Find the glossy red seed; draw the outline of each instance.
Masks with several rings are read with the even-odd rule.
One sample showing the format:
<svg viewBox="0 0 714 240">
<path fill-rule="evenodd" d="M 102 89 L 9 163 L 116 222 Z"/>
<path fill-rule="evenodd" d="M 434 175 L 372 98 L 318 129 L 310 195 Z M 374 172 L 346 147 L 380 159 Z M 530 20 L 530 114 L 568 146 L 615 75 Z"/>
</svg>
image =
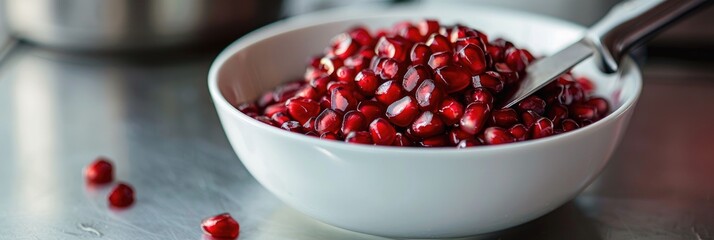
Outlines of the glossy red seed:
<svg viewBox="0 0 714 240">
<path fill-rule="evenodd" d="M 520 49 L 512 48 L 506 51 L 505 56 L 505 63 L 512 69 L 518 72 L 524 72 L 526 68 L 530 62 L 529 57 L 530 53 L 525 53 L 528 51 Z"/>
<path fill-rule="evenodd" d="M 223 213 L 209 218 L 204 219 L 201 224 L 201 227 L 204 233 L 214 238 L 225 239 L 234 239 L 238 237 L 240 232 L 240 227 L 237 221 L 233 219 L 231 215 L 227 213 Z"/>
<path fill-rule="evenodd" d="M 327 92 L 327 86 L 331 81 L 331 79 L 329 77 L 325 76 L 317 78 L 316 78 L 310 81 L 309 84 L 311 86 L 317 91 L 317 93 L 321 95 Z"/>
<path fill-rule="evenodd" d="M 345 142 L 349 143 L 366 144 L 373 144 L 370 133 L 365 131 L 360 131 L 356 132 L 352 132 L 348 134 L 345 138 Z"/>
<path fill-rule="evenodd" d="M 318 116 L 315 120 L 314 126 L 316 131 L 320 134 L 325 134 L 323 133 L 329 132 L 335 134 L 340 130 L 342 123 L 341 124 L 342 117 L 340 114 L 331 109 L 325 109 Z"/>
<path fill-rule="evenodd" d="M 274 114 L 273 114 L 271 118 L 271 120 L 277 124 L 279 126 L 288 121 L 292 121 L 294 119 L 291 119 L 288 115 L 288 114 L 282 112 L 278 112 Z"/>
<path fill-rule="evenodd" d="M 355 40 L 358 43 L 363 46 L 370 45 L 372 44 L 374 40 L 367 29 L 364 27 L 358 26 L 360 27 L 355 27 L 351 29 L 348 31 L 351 38 Z"/>
<path fill-rule="evenodd" d="M 572 131 L 579 128 L 580 127 L 578 123 L 571 119 L 563 119 L 561 122 L 561 127 L 564 132 L 567 132 Z"/>
<path fill-rule="evenodd" d="M 107 158 L 103 157 L 98 157 L 84 169 L 84 174 L 87 181 L 92 184 L 104 184 L 113 181 L 114 176 L 113 173 L 113 166 L 111 162 Z"/>
<path fill-rule="evenodd" d="M 469 147 L 481 145 L 481 142 L 475 139 L 465 139 L 456 144 L 457 148 L 461 149 Z"/>
<path fill-rule="evenodd" d="M 553 123 L 550 119 L 542 117 L 542 118 L 538 119 L 535 124 L 531 127 L 531 137 L 532 139 L 536 139 L 545 137 L 550 136 L 554 134 L 554 127 Z"/>
<path fill-rule="evenodd" d="M 378 145 L 391 145 L 394 140 L 396 136 L 396 131 L 392 125 L 388 120 L 382 118 L 378 118 L 370 123 L 369 127 L 369 131 L 373 142 Z"/>
<path fill-rule="evenodd" d="M 417 26 L 421 35 L 424 36 L 429 36 L 434 33 L 438 33 L 440 26 L 439 22 L 437 20 L 429 19 L 425 19 L 418 22 Z"/>
<path fill-rule="evenodd" d="M 542 99 L 536 96 L 532 95 L 527 97 L 518 103 L 517 107 L 519 111 L 524 112 L 528 110 L 532 110 L 540 115 L 544 114 L 546 105 L 546 102 Z"/>
<path fill-rule="evenodd" d="M 419 142 L 419 145 L 423 147 L 436 147 L 447 146 L 448 144 L 448 140 L 446 135 L 438 135 L 429 138 L 423 139 L 423 140 Z"/>
<path fill-rule="evenodd" d="M 414 65 L 409 67 L 404 76 L 402 80 L 402 86 L 405 91 L 412 93 L 416 88 L 418 86 L 426 79 L 431 79 L 432 75 L 430 69 L 424 65 Z"/>
<path fill-rule="evenodd" d="M 486 56 L 483 50 L 478 46 L 469 44 L 461 49 L 457 54 L 460 64 L 469 70 L 473 74 L 482 74 L 487 68 Z"/>
<path fill-rule="evenodd" d="M 597 119 L 598 115 L 597 108 L 593 106 L 585 104 L 577 103 L 570 105 L 569 111 L 572 118 L 579 121 L 588 120 L 592 121 Z"/>
<path fill-rule="evenodd" d="M 447 93 L 452 93 L 460 91 L 468 87 L 471 83 L 471 75 L 467 71 L 462 68 L 453 66 L 445 66 L 435 70 L 434 75 L 437 84 L 444 86 Z"/>
<path fill-rule="evenodd" d="M 353 54 L 359 49 L 359 44 L 355 41 L 354 41 L 350 35 L 346 33 L 342 33 L 334 37 L 331 41 L 331 47 L 332 45 L 331 52 L 340 59 L 344 59 Z"/>
<path fill-rule="evenodd" d="M 473 76 L 472 79 L 472 85 L 474 88 L 483 87 L 489 90 L 494 93 L 498 93 L 502 91 L 504 86 L 504 82 L 503 82 L 499 73 L 491 71 L 488 71 L 482 74 Z"/>
<path fill-rule="evenodd" d="M 297 92 L 296 93 L 294 97 L 296 97 L 314 100 L 318 100 L 320 96 L 317 91 L 313 87 L 309 85 L 305 85 Z"/>
<path fill-rule="evenodd" d="M 596 108 L 598 113 L 599 117 L 602 117 L 609 113 L 609 105 L 608 101 L 603 98 L 596 97 L 598 98 L 592 98 L 586 101 L 585 103 Z"/>
<path fill-rule="evenodd" d="M 432 54 L 431 48 L 429 48 L 426 44 L 422 43 L 417 43 L 411 48 L 410 55 L 410 60 L 413 65 L 420 64 L 426 65 L 428 61 L 429 58 Z"/>
<path fill-rule="evenodd" d="M 108 197 L 109 204 L 113 207 L 123 208 L 131 205 L 134 201 L 135 195 L 134 197 L 134 192 L 133 188 L 129 185 L 125 183 L 120 182 L 117 186 L 113 188 Z"/>
<path fill-rule="evenodd" d="M 418 42 L 423 41 L 423 35 L 421 35 L 418 28 L 413 26 L 408 26 L 399 30 L 398 35 L 410 41 L 414 42 Z"/>
<path fill-rule="evenodd" d="M 501 75 L 503 80 L 506 85 L 512 85 L 517 83 L 520 81 L 518 72 L 512 70 L 509 66 L 504 63 L 495 63 L 494 65 L 494 69 Z"/>
<path fill-rule="evenodd" d="M 452 125 L 458 123 L 463 115 L 464 111 L 464 107 L 461 103 L 454 99 L 449 97 L 442 101 L 442 102 L 438 109 L 437 113 L 447 125 Z"/>
<path fill-rule="evenodd" d="M 385 105 L 391 104 L 404 96 L 404 92 L 397 82 L 393 81 L 392 79 L 381 84 L 377 89 L 375 93 L 375 98 L 381 103 Z"/>
<path fill-rule="evenodd" d="M 502 128 L 498 127 L 489 127 L 484 130 L 484 140 L 486 144 L 493 145 L 515 142 L 516 140 L 508 131 Z"/>
<path fill-rule="evenodd" d="M 353 131 L 361 131 L 366 130 L 367 124 L 366 117 L 361 113 L 357 111 L 353 110 L 346 113 L 343 118 L 341 130 L 342 135 L 346 135 Z"/>
<path fill-rule="evenodd" d="M 441 102 L 445 94 L 431 79 L 425 79 L 419 86 L 415 92 L 414 96 L 419 106 L 422 110 L 432 110 L 437 108 Z"/>
<path fill-rule="evenodd" d="M 400 62 L 406 61 L 407 54 L 411 47 L 408 43 L 398 38 L 390 37 L 380 37 L 375 46 L 375 51 L 378 57 L 382 57 L 389 58 L 393 58 Z"/>
<path fill-rule="evenodd" d="M 393 146 L 400 146 L 404 147 L 405 146 L 412 146 L 413 144 L 413 142 L 403 134 L 399 132 L 398 131 L 395 135 L 395 138 L 393 142 L 392 143 Z"/>
<path fill-rule="evenodd" d="M 363 95 L 370 97 L 373 96 L 375 92 L 380 84 L 380 80 L 373 71 L 368 69 L 364 69 L 357 74 L 354 79 L 357 87 Z"/>
<path fill-rule="evenodd" d="M 274 96 L 273 94 L 274 102 L 281 103 L 279 102 L 284 102 L 291 98 L 301 89 L 304 84 L 305 83 L 301 81 L 299 82 L 289 82 L 279 86 L 274 90 Z"/>
<path fill-rule="evenodd" d="M 247 114 L 249 113 L 253 113 L 257 114 L 258 112 L 258 107 L 253 103 L 241 103 L 235 108 L 238 110 L 243 113 Z"/>
<path fill-rule="evenodd" d="M 381 78 L 386 80 L 393 79 L 400 79 L 404 76 L 404 72 L 406 72 L 406 66 L 403 65 L 398 62 L 394 59 L 389 58 L 385 60 L 382 64 L 382 67 L 380 72 L 379 70 L 379 74 Z"/>
<path fill-rule="evenodd" d="M 320 63 L 318 67 L 319 70 L 323 72 L 327 75 L 331 75 L 336 72 L 337 69 L 343 66 L 343 60 L 340 59 L 336 57 L 323 57 L 320 61 Z"/>
<path fill-rule="evenodd" d="M 519 121 L 517 112 L 513 109 L 509 108 L 504 108 L 506 109 L 501 109 L 495 110 L 491 112 L 491 121 L 492 125 L 493 125 L 505 128 L 511 127 Z"/>
<path fill-rule="evenodd" d="M 451 44 L 448 38 L 442 35 L 436 33 L 432 33 L 434 34 L 431 34 L 426 42 L 426 45 L 429 46 L 432 52 L 438 52 L 451 51 Z"/>
<path fill-rule="evenodd" d="M 508 129 L 508 132 L 518 141 L 523 141 L 527 139 L 528 139 L 529 135 L 528 127 L 527 129 L 524 124 L 516 124 L 514 125 Z"/>
<path fill-rule="evenodd" d="M 481 131 L 490 117 L 490 108 L 487 104 L 480 102 L 475 102 L 470 104 L 469 104 L 464 112 L 464 114 L 460 120 L 460 129 L 470 134 L 475 134 Z"/>
<path fill-rule="evenodd" d="M 363 101 L 359 103 L 357 110 L 362 113 L 365 117 L 368 123 L 374 120 L 375 118 L 383 116 L 386 110 L 384 106 L 379 103 L 379 102 L 371 100 L 367 100 L 369 101 Z"/>
<path fill-rule="evenodd" d="M 352 83 L 354 80 L 356 73 L 356 72 L 353 68 L 345 66 L 341 66 L 343 67 L 338 68 L 335 75 L 337 80 L 341 82 Z"/>
<path fill-rule="evenodd" d="M 319 102 L 321 109 L 331 108 L 331 100 L 330 96 L 326 95 L 325 95 L 320 98 Z"/>
<path fill-rule="evenodd" d="M 568 108 L 562 105 L 558 104 L 553 104 L 548 107 L 548 109 L 546 115 L 552 121 L 554 125 L 558 125 L 560 124 L 562 119 L 568 118 L 569 115 Z"/>
<path fill-rule="evenodd" d="M 269 92 L 264 93 L 260 96 L 256 102 L 257 107 L 261 109 L 262 109 L 270 105 L 275 103 L 274 99 L 274 95 L 272 91 L 267 91 Z"/>
<path fill-rule="evenodd" d="M 585 77 L 580 77 L 576 79 L 576 80 L 583 90 L 584 92 L 589 93 L 593 92 L 595 88 L 595 87 L 594 83 L 587 78 Z"/>
<path fill-rule="evenodd" d="M 435 69 L 446 66 L 451 64 L 452 56 L 454 55 L 449 51 L 445 51 L 447 52 L 437 52 L 433 54 L 429 57 L 428 64 L 432 69 Z"/>
<path fill-rule="evenodd" d="M 453 128 L 449 131 L 448 135 L 448 139 L 451 145 L 456 145 L 463 140 L 470 139 L 474 139 L 474 135 L 462 130 L 459 128 Z"/>
<path fill-rule="evenodd" d="M 445 128 L 443 121 L 437 116 L 436 116 L 431 112 L 425 111 L 415 119 L 411 126 L 411 131 L 415 137 L 426 138 L 440 134 L 444 132 Z"/>
<path fill-rule="evenodd" d="M 273 115 L 274 114 L 279 112 L 286 113 L 287 115 L 288 110 L 284 103 L 280 102 L 282 103 L 276 103 L 266 107 L 263 113 L 264 115 L 268 117 L 272 117 Z"/>
<path fill-rule="evenodd" d="M 287 121 L 281 124 L 281 129 L 283 129 L 291 132 L 300 133 L 304 133 L 303 131 L 303 127 L 299 122 L 295 121 Z"/>
<path fill-rule="evenodd" d="M 255 117 L 253 117 L 257 120 L 269 125 L 274 126 L 278 126 L 272 119 L 266 116 L 260 115 Z"/>
<path fill-rule="evenodd" d="M 349 57 L 344 60 L 344 66 L 342 67 L 349 67 L 353 69 L 358 72 L 369 67 L 369 62 L 370 64 L 371 57 L 367 57 L 360 55 L 356 55 Z"/>
<path fill-rule="evenodd" d="M 485 103 L 491 106 L 494 102 L 494 98 L 490 91 L 484 88 L 480 87 L 477 88 L 475 88 L 468 93 L 466 97 L 469 103 L 474 102 L 480 102 Z"/>
<path fill-rule="evenodd" d="M 357 104 L 357 101 L 352 93 L 346 88 L 342 87 L 338 87 L 331 90 L 331 96 L 330 101 L 331 105 L 331 109 L 343 112 L 350 110 L 355 109 Z"/>
<path fill-rule="evenodd" d="M 319 103 L 311 99 L 299 98 L 294 98 L 288 100 L 285 104 L 289 114 L 289 116 L 296 120 L 301 124 L 303 124 L 309 119 L 316 116 L 320 113 L 320 108 Z"/>
<path fill-rule="evenodd" d="M 455 50 L 457 53 L 462 50 L 462 49 L 468 45 L 474 45 L 480 47 L 482 50 L 485 49 L 485 44 L 477 37 L 467 37 L 463 38 L 460 38 L 455 41 L 453 45 L 455 46 Z"/>
<path fill-rule="evenodd" d="M 396 101 L 388 106 L 385 113 L 390 122 L 396 125 L 401 127 L 405 127 L 412 123 L 413 119 L 419 114 L 418 106 L 416 102 L 411 96 L 406 96 Z"/>
<path fill-rule="evenodd" d="M 320 135 L 321 140 L 322 139 L 335 140 L 340 140 L 337 134 L 326 132 Z"/>
</svg>

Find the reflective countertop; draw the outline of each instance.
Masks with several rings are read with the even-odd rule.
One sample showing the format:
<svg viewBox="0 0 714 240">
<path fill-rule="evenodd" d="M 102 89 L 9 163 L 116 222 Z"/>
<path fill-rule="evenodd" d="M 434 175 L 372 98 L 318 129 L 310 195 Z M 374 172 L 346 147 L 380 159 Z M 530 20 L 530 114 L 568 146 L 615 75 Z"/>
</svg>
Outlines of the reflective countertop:
<svg viewBox="0 0 714 240">
<path fill-rule="evenodd" d="M 229 211 L 241 224 L 241 239 L 384 239 L 336 228 L 313 220 L 284 205 L 258 184 L 245 169 L 230 147 L 220 125 L 206 88 L 207 71 L 215 53 L 192 54 L 136 59 L 62 54 L 22 45 L 10 54 L 0 66 L 0 239 L 203 239 L 199 224 L 202 218 Z M 714 239 L 714 146 L 711 139 L 714 135 L 714 70 L 708 65 L 654 58 L 644 66 L 645 83 L 642 96 L 623 142 L 602 174 L 589 188 L 575 199 L 547 215 L 524 225 L 486 237 L 499 239 Z M 127 210 L 117 210 L 107 207 L 106 196 L 111 186 L 93 187 L 85 185 L 81 169 L 98 156 L 107 156 L 115 162 L 116 179 L 130 183 L 136 190 L 137 202 Z"/>
</svg>

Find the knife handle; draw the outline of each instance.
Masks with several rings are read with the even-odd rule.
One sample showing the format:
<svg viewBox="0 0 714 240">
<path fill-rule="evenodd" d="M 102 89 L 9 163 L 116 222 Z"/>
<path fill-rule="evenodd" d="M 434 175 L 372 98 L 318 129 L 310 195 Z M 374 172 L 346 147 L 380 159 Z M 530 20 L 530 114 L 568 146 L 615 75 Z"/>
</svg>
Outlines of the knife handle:
<svg viewBox="0 0 714 240">
<path fill-rule="evenodd" d="M 648 40 L 666 26 L 676 21 L 696 9 L 711 1 L 705 0 L 628 0 L 615 5 L 607 14 L 607 15 L 590 28 L 586 34 L 586 39 L 596 50 L 594 54 L 602 71 L 608 73 L 612 73 L 617 71 L 621 59 L 631 48 Z"/>
</svg>

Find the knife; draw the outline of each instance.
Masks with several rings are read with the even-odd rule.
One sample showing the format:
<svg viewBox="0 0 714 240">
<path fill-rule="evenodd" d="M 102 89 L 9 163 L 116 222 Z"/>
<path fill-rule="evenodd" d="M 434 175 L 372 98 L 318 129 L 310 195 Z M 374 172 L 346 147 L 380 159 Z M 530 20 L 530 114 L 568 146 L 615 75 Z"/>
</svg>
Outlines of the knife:
<svg viewBox="0 0 714 240">
<path fill-rule="evenodd" d="M 520 86 L 506 101 L 502 102 L 502 108 L 509 108 L 554 80 L 577 64 L 591 56 L 595 57 L 598 66 L 604 73 L 613 73 L 617 71 L 619 63 L 632 47 L 643 43 L 665 27 L 711 1 L 705 0 L 630 0 L 619 3 L 610 10 L 607 15 L 586 31 L 585 36 L 580 40 L 549 57 L 543 58 L 535 61 L 526 68 L 526 75 L 522 81 Z"/>
</svg>

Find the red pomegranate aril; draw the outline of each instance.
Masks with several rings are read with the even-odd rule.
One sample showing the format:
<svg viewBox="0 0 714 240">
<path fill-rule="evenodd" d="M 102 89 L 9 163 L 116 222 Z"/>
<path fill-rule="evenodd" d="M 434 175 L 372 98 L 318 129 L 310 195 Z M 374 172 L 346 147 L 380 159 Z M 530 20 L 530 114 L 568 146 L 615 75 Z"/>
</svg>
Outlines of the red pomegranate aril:
<svg viewBox="0 0 714 240">
<path fill-rule="evenodd" d="M 330 132 L 326 132 L 320 135 L 321 140 L 322 139 L 335 140 L 340 140 L 338 136 L 338 135 L 335 134 Z"/>
<path fill-rule="evenodd" d="M 388 106 L 385 113 L 390 122 L 396 125 L 401 127 L 405 127 L 412 123 L 412 121 L 419 113 L 418 106 L 416 102 L 411 96 L 406 96 L 396 101 Z"/>
<path fill-rule="evenodd" d="M 272 119 L 268 117 L 263 115 L 260 115 L 253 118 L 255 119 L 266 124 L 273 126 L 280 126 L 272 120 Z"/>
<path fill-rule="evenodd" d="M 367 124 L 366 117 L 361 113 L 357 111 L 353 110 L 348 112 L 345 114 L 342 123 L 341 132 L 344 136 L 353 131 L 361 131 L 366 130 Z"/>
<path fill-rule="evenodd" d="M 585 103 L 596 108 L 598 113 L 599 117 L 605 117 L 603 116 L 609 113 L 609 106 L 608 101 L 603 98 L 595 97 L 597 98 L 592 98 L 586 101 Z"/>
<path fill-rule="evenodd" d="M 381 84 L 377 89 L 375 93 L 375 98 L 381 103 L 385 105 L 391 104 L 404 96 L 404 92 L 397 82 L 393 81 L 392 79 Z"/>
<path fill-rule="evenodd" d="M 335 57 L 323 57 L 320 61 L 320 63 L 318 67 L 318 69 L 322 71 L 327 75 L 331 75 L 336 72 L 337 69 L 343 66 L 343 60 L 340 59 Z"/>
<path fill-rule="evenodd" d="M 406 70 L 406 66 L 404 66 L 398 62 L 394 59 L 389 58 L 385 60 L 382 64 L 382 67 L 380 72 L 379 70 L 379 74 L 381 78 L 386 80 L 391 79 L 400 79 L 403 77 L 404 73 Z"/>
<path fill-rule="evenodd" d="M 442 100 L 444 96 L 443 90 L 442 90 L 437 86 L 435 84 L 431 79 L 426 79 L 420 84 L 415 93 L 414 96 L 419 106 L 422 110 L 432 110 L 438 107 Z"/>
<path fill-rule="evenodd" d="M 329 95 L 324 95 L 320 98 L 319 102 L 321 109 L 331 108 L 331 99 Z"/>
<path fill-rule="evenodd" d="M 296 93 L 294 97 L 296 97 L 314 100 L 318 100 L 318 99 L 320 96 L 317 91 L 313 87 L 309 85 L 305 85 L 297 92 Z"/>
<path fill-rule="evenodd" d="M 266 107 L 263 113 L 264 115 L 268 117 L 272 117 L 274 114 L 279 112 L 286 113 L 288 112 L 288 110 L 284 103 L 280 102 L 282 103 L 276 103 Z"/>
<path fill-rule="evenodd" d="M 457 54 L 460 64 L 470 70 L 471 74 L 480 74 L 484 72 L 488 67 L 484 51 L 478 46 L 470 44 L 462 48 Z"/>
<path fill-rule="evenodd" d="M 459 128 L 453 128 L 448 134 L 448 139 L 451 145 L 456 145 L 463 140 L 472 139 L 474 139 L 474 135 L 462 130 Z"/>
<path fill-rule="evenodd" d="M 281 127 L 282 129 L 287 130 L 291 132 L 300 133 L 304 133 L 303 131 L 303 127 L 299 122 L 295 121 L 287 121 L 283 123 L 282 122 Z"/>
<path fill-rule="evenodd" d="M 405 61 L 407 56 L 406 55 L 411 46 L 408 46 L 408 43 L 400 39 L 392 37 L 391 38 L 385 37 L 381 37 L 377 42 L 375 48 L 375 52 L 377 56 L 382 57 L 389 58 L 393 58 L 401 62 Z"/>
<path fill-rule="evenodd" d="M 335 134 L 340 130 L 342 123 L 341 124 L 342 117 L 339 113 L 331 109 L 325 109 L 318 116 L 315 120 L 314 126 L 316 131 L 320 134 L 325 134 L 323 133 L 329 132 Z"/>
<path fill-rule="evenodd" d="M 488 55 L 491 56 L 494 62 L 503 62 L 504 58 L 505 49 L 504 49 L 501 47 L 496 46 L 492 45 L 488 45 L 486 48 Z"/>
<path fill-rule="evenodd" d="M 329 77 L 325 76 L 317 78 L 310 80 L 309 84 L 316 90 L 318 94 L 324 94 L 326 91 L 327 93 L 327 86 L 331 81 L 331 79 Z"/>
<path fill-rule="evenodd" d="M 505 63 L 512 69 L 518 72 L 525 72 L 526 67 L 527 67 L 532 59 L 532 55 L 525 50 L 513 48 L 506 50 L 505 57 Z"/>
<path fill-rule="evenodd" d="M 218 215 L 202 220 L 201 227 L 204 233 L 214 238 L 223 239 L 234 239 L 238 237 L 240 232 L 240 227 L 237 221 L 233 219 L 231 215 L 227 213 L 223 213 Z"/>
<path fill-rule="evenodd" d="M 541 118 L 541 115 L 531 110 L 528 110 L 520 114 L 521 115 L 522 123 L 527 127 L 529 128 L 533 126 L 538 119 Z"/>
<path fill-rule="evenodd" d="M 470 134 L 475 134 L 481 131 L 490 117 L 490 107 L 485 103 L 479 102 L 475 102 L 468 105 L 460 121 L 460 129 Z"/>
<path fill-rule="evenodd" d="M 494 65 L 494 69 L 501 75 L 503 80 L 505 84 L 510 85 L 516 84 L 516 83 L 520 81 L 518 72 L 512 70 L 509 66 L 504 63 L 495 63 Z"/>
<path fill-rule="evenodd" d="M 445 66 L 435 70 L 434 75 L 437 84 L 444 86 L 447 93 L 452 93 L 457 92 L 463 90 L 469 86 L 471 82 L 471 75 L 467 71 L 462 68 L 454 66 Z"/>
<path fill-rule="evenodd" d="M 309 119 L 316 116 L 320 113 L 320 107 L 319 103 L 312 100 L 313 99 L 298 98 L 294 98 L 288 100 L 285 104 L 289 114 L 289 116 L 296 120 L 301 124 L 303 124 Z"/>
<path fill-rule="evenodd" d="M 331 96 L 330 101 L 331 105 L 331 109 L 343 112 L 354 109 L 357 105 L 357 101 L 350 91 L 346 88 L 342 87 L 338 87 L 331 90 Z"/>
<path fill-rule="evenodd" d="M 103 184 L 107 183 L 112 182 L 114 177 L 113 172 L 113 166 L 111 162 L 107 158 L 103 157 L 99 157 L 96 159 L 85 168 L 84 173 L 86 179 L 88 183 L 95 184 Z"/>
<path fill-rule="evenodd" d="M 515 140 L 517 139 L 513 136 L 506 130 L 502 128 L 498 127 L 489 127 L 484 130 L 484 140 L 486 144 L 493 145 L 509 143 L 517 141 Z"/>
<path fill-rule="evenodd" d="M 303 81 L 292 81 L 279 86 L 275 88 L 273 98 L 274 98 L 274 102 L 283 102 L 294 96 L 298 90 L 302 88 L 302 86 L 306 83 Z"/>
<path fill-rule="evenodd" d="M 442 35 L 436 33 L 432 33 L 429 37 L 425 44 L 430 47 L 431 51 L 434 52 L 438 52 L 451 51 L 451 43 L 448 38 Z"/>
<path fill-rule="evenodd" d="M 467 37 L 466 34 L 466 30 L 469 28 L 456 24 L 458 25 L 456 25 L 452 27 L 449 35 L 447 35 L 450 42 L 452 43 L 456 42 L 459 38 L 463 38 Z"/>
<path fill-rule="evenodd" d="M 241 103 L 235 108 L 237 109 L 241 112 L 246 114 L 251 113 L 258 113 L 258 107 L 253 103 Z"/>
<path fill-rule="evenodd" d="M 494 93 L 498 93 L 503 90 L 504 84 L 499 73 L 491 71 L 488 71 L 482 74 L 473 76 L 472 79 L 472 85 L 474 88 L 483 87 L 488 89 Z"/>
<path fill-rule="evenodd" d="M 531 137 L 532 139 L 536 139 L 545 137 L 550 136 L 554 134 L 554 125 L 552 121 L 550 119 L 542 117 L 542 118 L 538 119 L 535 124 L 531 127 Z"/>
<path fill-rule="evenodd" d="M 341 59 L 345 59 L 355 53 L 359 49 L 359 44 L 355 41 L 352 38 L 349 34 L 344 33 L 338 35 L 334 37 L 331 44 L 332 46 L 331 52 L 336 56 Z"/>
<path fill-rule="evenodd" d="M 433 69 L 435 69 L 446 66 L 451 64 L 451 60 L 453 55 L 450 51 L 447 51 L 443 52 L 437 52 L 431 55 L 428 61 L 428 65 Z"/>
<path fill-rule="evenodd" d="M 582 77 L 578 77 L 580 78 L 576 78 L 576 82 L 580 85 L 584 92 L 589 93 L 593 92 L 595 88 L 595 86 L 592 81 L 591 82 L 588 78 Z"/>
<path fill-rule="evenodd" d="M 598 117 L 597 107 L 581 103 L 576 103 L 571 105 L 570 106 L 569 113 L 570 111 L 570 116 L 576 120 L 582 121 L 585 120 L 596 120 Z"/>
<path fill-rule="evenodd" d="M 423 36 L 420 33 L 418 28 L 413 26 L 408 26 L 399 30 L 399 36 L 400 36 L 410 41 L 414 42 L 418 42 L 423 40 Z"/>
<path fill-rule="evenodd" d="M 431 79 L 431 70 L 424 65 L 414 65 L 409 67 L 402 80 L 402 85 L 403 89 L 407 92 L 412 93 L 416 87 L 420 85 L 425 79 Z"/>
<path fill-rule="evenodd" d="M 358 111 L 362 113 L 365 117 L 368 123 L 369 123 L 378 117 L 383 116 L 386 110 L 384 106 L 379 103 L 379 102 L 371 100 L 367 100 L 369 101 L 364 101 L 360 102 L 357 108 Z"/>
<path fill-rule="evenodd" d="M 475 139 L 465 139 L 463 140 L 462 140 L 456 144 L 457 148 L 461 149 L 469 147 L 481 145 L 481 142 Z"/>
<path fill-rule="evenodd" d="M 514 125 L 508 129 L 508 132 L 518 141 L 523 141 L 527 139 L 528 139 L 529 133 L 528 128 L 524 127 L 526 126 L 522 124 L 516 124 Z"/>
<path fill-rule="evenodd" d="M 436 116 L 431 112 L 425 111 L 415 119 L 411 126 L 412 133 L 417 137 L 423 138 L 427 138 L 444 132 L 444 124 L 442 120 L 437 116 Z"/>
<path fill-rule="evenodd" d="M 349 67 L 345 66 L 341 66 L 343 67 L 338 68 L 335 75 L 338 81 L 342 82 L 351 83 L 353 82 L 356 74 L 354 68 Z"/>
<path fill-rule="evenodd" d="M 561 122 L 561 127 L 563 131 L 563 132 L 567 132 L 572 131 L 579 128 L 580 127 L 578 123 L 575 121 L 571 119 L 563 119 Z"/>
<path fill-rule="evenodd" d="M 448 140 L 446 135 L 439 135 L 428 138 L 426 138 L 419 142 L 419 145 L 423 147 L 438 147 L 447 146 L 448 144 Z"/>
<path fill-rule="evenodd" d="M 413 144 L 413 142 L 403 134 L 399 132 L 398 131 L 395 135 L 395 138 L 393 142 L 392 141 L 392 146 L 402 146 L 400 147 L 408 146 L 412 146 Z"/>
<path fill-rule="evenodd" d="M 303 132 L 309 132 L 313 131 L 314 133 L 315 128 L 314 123 L 315 125 L 315 118 L 318 116 L 316 116 L 309 119 L 302 124 Z M 316 135 L 318 134 L 316 133 L 315 133 Z"/>
<path fill-rule="evenodd" d="M 373 39 L 368 30 L 364 27 L 353 27 L 349 32 L 350 37 L 355 41 L 358 43 L 363 46 L 367 46 L 371 45 L 374 40 Z"/>
<path fill-rule="evenodd" d="M 540 115 L 544 114 L 546 105 L 546 102 L 542 99 L 536 96 L 532 95 L 524 99 L 520 102 L 518 103 L 517 107 L 519 111 L 524 112 L 528 110 L 532 110 Z"/>
<path fill-rule="evenodd" d="M 275 103 L 274 99 L 274 95 L 272 91 L 268 91 L 260 96 L 256 102 L 257 107 L 261 109 L 263 109 L 270 105 Z"/>
<path fill-rule="evenodd" d="M 462 49 L 468 45 L 473 45 L 477 46 L 483 50 L 485 48 L 485 44 L 477 37 L 466 37 L 464 38 L 460 38 L 458 39 L 454 42 L 455 50 L 457 53 L 462 50 Z"/>
<path fill-rule="evenodd" d="M 425 44 L 423 43 L 416 43 L 412 48 L 410 52 L 410 60 L 413 65 L 422 64 L 422 65 L 426 65 L 429 59 L 429 58 L 432 54 L 431 48 Z"/>
<path fill-rule="evenodd" d="M 506 109 L 500 109 L 492 111 L 491 114 L 492 125 L 493 125 L 505 128 L 511 127 L 519 121 L 517 112 L 513 109 L 509 108 L 504 108 Z"/>
<path fill-rule="evenodd" d="M 394 140 L 396 136 L 396 130 L 388 120 L 382 118 L 378 118 L 370 123 L 369 128 L 370 135 L 373 142 L 378 145 L 391 145 Z"/>
<path fill-rule="evenodd" d="M 349 57 L 344 60 L 344 66 L 342 67 L 349 67 L 353 69 L 358 72 L 369 67 L 370 62 L 372 57 L 367 57 L 359 55 L 355 55 L 350 57 Z"/>
<path fill-rule="evenodd" d="M 473 89 L 470 93 L 466 95 L 467 100 L 469 103 L 474 102 L 480 102 L 485 103 L 491 106 L 494 102 L 494 98 L 490 91 L 486 89 L 481 87 L 478 87 Z"/>
<path fill-rule="evenodd" d="M 436 20 L 429 19 L 425 19 L 425 20 L 420 21 L 417 25 L 419 32 L 422 36 L 429 36 L 434 33 L 438 33 L 440 27 L 441 27 L 438 21 Z"/>
<path fill-rule="evenodd" d="M 568 118 L 569 115 L 568 108 L 562 105 L 558 104 L 553 104 L 548 107 L 548 110 L 546 116 L 550 119 L 551 119 L 554 125 L 558 125 L 560 124 L 562 119 Z"/>
<path fill-rule="evenodd" d="M 286 113 L 280 112 L 278 112 L 274 114 L 273 115 L 271 118 L 276 124 L 280 126 L 284 123 L 288 121 L 292 121 L 294 119 L 291 119 Z"/>
<path fill-rule="evenodd" d="M 133 188 L 129 185 L 125 183 L 120 182 L 117 186 L 113 188 L 108 197 L 109 204 L 113 207 L 124 208 L 130 206 L 134 201 L 134 192 Z"/>
<path fill-rule="evenodd" d="M 356 132 L 350 132 L 345 138 L 345 142 L 349 143 L 366 144 L 373 144 L 370 133 L 366 131 L 358 131 Z"/>
<path fill-rule="evenodd" d="M 564 96 L 566 104 L 570 104 L 580 102 L 584 100 L 585 94 L 584 96 L 584 91 L 580 88 L 576 86 L 570 85 L 572 86 L 565 86 L 563 93 L 566 96 Z"/>
<path fill-rule="evenodd" d="M 464 111 L 464 107 L 461 103 L 454 99 L 449 97 L 442 101 L 437 113 L 442 119 L 446 125 L 453 125 L 458 123 L 463 115 Z"/>
<path fill-rule="evenodd" d="M 380 80 L 373 71 L 368 69 L 364 69 L 357 74 L 354 79 L 357 87 L 364 95 L 369 97 L 373 96 L 375 92 L 380 84 Z"/>
</svg>

